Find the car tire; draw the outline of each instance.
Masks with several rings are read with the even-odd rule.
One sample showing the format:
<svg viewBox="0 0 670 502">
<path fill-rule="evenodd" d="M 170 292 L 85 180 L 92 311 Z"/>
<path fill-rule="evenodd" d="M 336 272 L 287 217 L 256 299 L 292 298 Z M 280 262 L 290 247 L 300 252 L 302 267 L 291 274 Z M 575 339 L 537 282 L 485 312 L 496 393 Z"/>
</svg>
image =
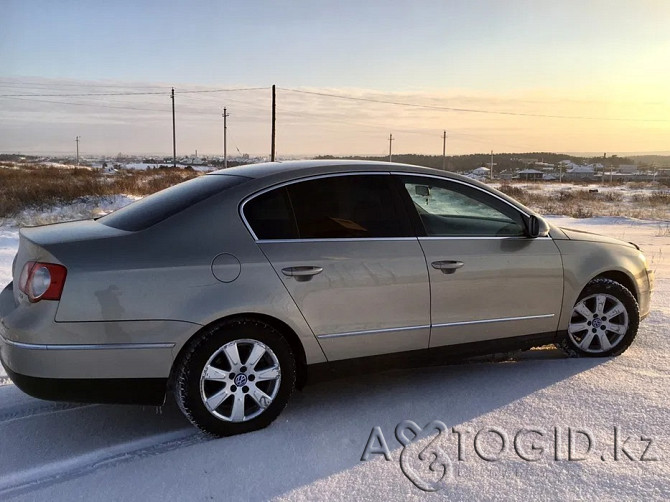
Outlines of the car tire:
<svg viewBox="0 0 670 502">
<path fill-rule="evenodd" d="M 632 293 L 621 284 L 611 279 L 597 278 L 588 283 L 579 296 L 573 308 L 569 325 L 565 334 L 556 345 L 570 357 L 607 357 L 620 355 L 630 346 L 637 334 L 640 319 L 638 303 Z"/>
<path fill-rule="evenodd" d="M 187 345 L 176 367 L 174 386 L 176 400 L 183 413 L 193 424 L 205 432 L 217 436 L 229 436 L 254 431 L 268 426 L 284 409 L 295 386 L 296 374 L 296 364 L 290 346 L 278 330 L 269 324 L 257 319 L 238 318 L 221 323 L 203 333 Z"/>
</svg>

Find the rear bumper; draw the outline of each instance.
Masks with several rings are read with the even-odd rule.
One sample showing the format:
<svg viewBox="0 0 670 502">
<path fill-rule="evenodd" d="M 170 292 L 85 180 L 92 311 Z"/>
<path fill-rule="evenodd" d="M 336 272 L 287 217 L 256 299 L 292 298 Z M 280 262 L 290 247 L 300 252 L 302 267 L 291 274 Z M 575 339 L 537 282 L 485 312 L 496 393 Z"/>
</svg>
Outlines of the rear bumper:
<svg viewBox="0 0 670 502">
<path fill-rule="evenodd" d="M 32 304 L 25 302 L 14 302 L 11 284 L 0 293 L 0 356 L 5 366 L 15 373 L 32 377 L 54 379 L 168 379 L 178 348 L 201 327 L 196 324 L 178 321 L 156 320 L 105 321 L 91 322 L 54 322 L 59 302 L 45 301 Z"/>
<path fill-rule="evenodd" d="M 84 402 L 161 404 L 165 397 L 167 383 L 175 356 L 176 340 L 198 327 L 190 323 L 162 321 L 89 322 L 73 323 L 58 323 L 54 321 L 57 302 L 39 302 L 35 304 L 21 304 L 14 301 L 11 284 L 0 293 L 0 361 L 15 384 L 26 393 L 38 398 Z"/>
<path fill-rule="evenodd" d="M 5 337 L 2 321 L 0 319 L 0 359 L 5 367 L 12 371 L 28 376 L 41 378 L 82 379 L 168 378 L 174 343 L 77 345 L 45 345 L 19 342 L 10 340 Z"/>
<path fill-rule="evenodd" d="M 171 352 L 171 347 L 159 348 L 64 348 L 64 346 L 40 346 L 10 341 L 4 338 L 0 331 L 0 361 L 14 384 L 27 394 L 41 399 L 82 402 L 143 404 L 160 405 L 165 399 L 168 379 L 164 377 L 135 377 L 127 378 L 128 373 L 136 375 L 148 358 L 164 357 L 149 353 L 164 350 Z M 129 364 L 135 369 L 129 372 L 122 369 Z"/>
<path fill-rule="evenodd" d="M 9 377 L 17 387 L 27 394 L 36 398 L 57 401 L 129 404 L 162 405 L 165 400 L 167 384 L 167 379 L 156 378 L 152 379 L 60 379 L 33 377 L 14 372 L 2 362 Z"/>
</svg>

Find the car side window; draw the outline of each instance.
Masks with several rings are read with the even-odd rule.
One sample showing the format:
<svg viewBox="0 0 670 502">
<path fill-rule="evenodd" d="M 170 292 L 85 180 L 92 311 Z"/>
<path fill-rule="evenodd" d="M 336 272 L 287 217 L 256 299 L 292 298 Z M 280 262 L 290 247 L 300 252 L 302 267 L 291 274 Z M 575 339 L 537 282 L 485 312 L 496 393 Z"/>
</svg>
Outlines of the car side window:
<svg viewBox="0 0 670 502">
<path fill-rule="evenodd" d="M 298 233 L 293 214 L 290 205 L 286 189 L 282 187 L 262 194 L 254 198 L 247 203 L 244 208 L 244 213 L 247 221 L 258 239 L 294 239 L 298 238 Z"/>
<path fill-rule="evenodd" d="M 525 236 L 525 228 L 521 213 L 508 204 L 475 188 L 446 180 L 403 176 L 402 181 L 417 213 L 427 236 Z"/>
<path fill-rule="evenodd" d="M 390 175 L 349 175 L 326 177 L 293 184 L 287 187 L 290 202 L 294 212 L 300 239 L 345 238 L 377 238 L 410 236 L 411 232 L 405 215 L 400 213 L 391 185 Z"/>
</svg>

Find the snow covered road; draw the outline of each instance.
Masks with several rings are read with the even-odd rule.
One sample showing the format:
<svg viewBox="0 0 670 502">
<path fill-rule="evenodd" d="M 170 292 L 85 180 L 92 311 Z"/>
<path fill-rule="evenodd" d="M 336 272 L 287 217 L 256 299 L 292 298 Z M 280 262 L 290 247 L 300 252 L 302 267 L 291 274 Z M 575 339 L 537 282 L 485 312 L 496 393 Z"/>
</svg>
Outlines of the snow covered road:
<svg viewBox="0 0 670 502">
<path fill-rule="evenodd" d="M 642 247 L 656 272 L 656 289 L 650 317 L 642 323 L 638 337 L 629 350 L 616 359 L 566 359 L 553 349 L 532 350 L 505 362 L 480 362 L 356 376 L 315 384 L 295 394 L 280 419 L 265 430 L 231 438 L 212 440 L 188 424 L 171 400 L 163 408 L 75 404 L 46 402 L 27 397 L 12 385 L 0 386 L 0 500 L 160 500 L 311 499 L 401 500 L 426 499 L 475 500 L 529 499 L 670 500 L 670 266 L 668 259 L 670 236 L 660 223 L 608 218 L 581 220 L 552 217 L 552 222 L 634 241 Z M 10 280 L 10 267 L 17 241 L 15 229 L 0 228 L 0 288 Z M 399 423 L 411 419 L 420 430 L 418 438 L 404 447 L 394 434 Z M 367 461 L 360 460 L 375 427 L 374 444 L 381 453 L 380 438 L 386 442 L 390 454 L 370 453 Z M 436 453 L 433 472 L 429 468 L 433 455 L 419 459 L 420 451 L 427 447 Z M 447 428 L 435 437 L 443 422 Z M 405 423 L 398 431 L 414 427 Z M 415 485 L 437 491 L 424 492 Z"/>
</svg>

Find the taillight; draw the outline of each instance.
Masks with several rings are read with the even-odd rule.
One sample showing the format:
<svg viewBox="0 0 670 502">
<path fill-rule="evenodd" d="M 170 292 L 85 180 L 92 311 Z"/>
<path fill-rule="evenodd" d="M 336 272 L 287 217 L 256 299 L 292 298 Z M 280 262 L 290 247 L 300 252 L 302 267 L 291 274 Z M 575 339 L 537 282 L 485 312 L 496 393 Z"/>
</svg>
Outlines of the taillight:
<svg viewBox="0 0 670 502">
<path fill-rule="evenodd" d="M 67 273 L 67 269 L 61 265 L 38 262 L 27 262 L 24 266 L 19 279 L 19 289 L 28 296 L 30 302 L 36 302 L 42 300 L 60 300 Z"/>
</svg>

